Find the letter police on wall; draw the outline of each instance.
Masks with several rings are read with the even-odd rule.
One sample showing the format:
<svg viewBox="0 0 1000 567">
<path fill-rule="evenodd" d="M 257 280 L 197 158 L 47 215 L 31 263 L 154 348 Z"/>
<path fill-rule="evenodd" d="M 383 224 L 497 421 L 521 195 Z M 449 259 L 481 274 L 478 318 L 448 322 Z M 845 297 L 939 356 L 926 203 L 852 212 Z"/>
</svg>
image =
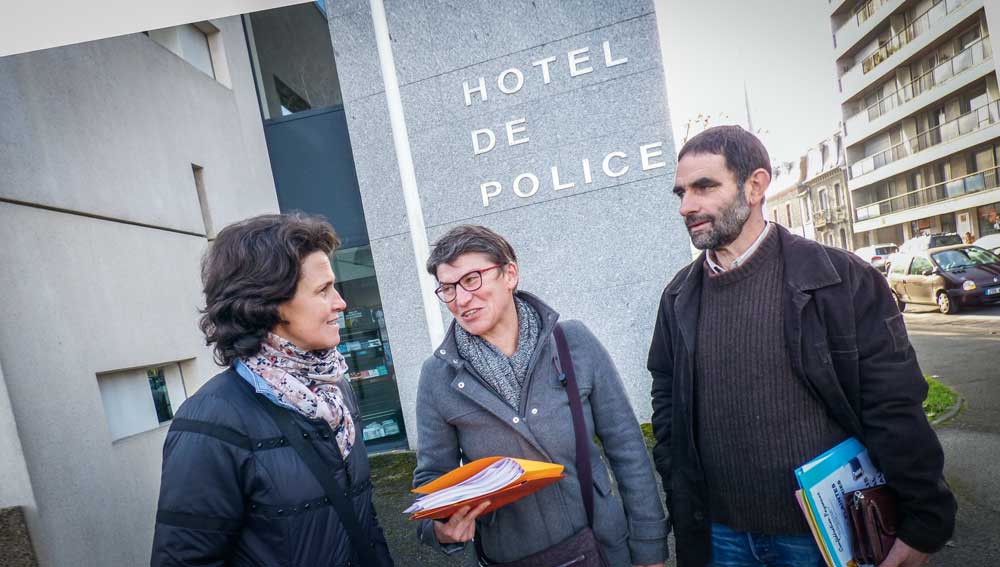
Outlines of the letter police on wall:
<svg viewBox="0 0 1000 567">
<path fill-rule="evenodd" d="M 663 155 L 662 141 L 640 145 L 638 149 L 638 163 L 624 151 L 610 151 L 593 164 L 589 158 L 581 158 L 579 166 L 560 171 L 559 166 L 554 165 L 545 173 L 526 172 L 513 176 L 509 184 L 496 180 L 485 181 L 479 186 L 482 202 L 485 208 L 507 188 L 518 198 L 531 198 L 544 186 L 559 191 L 592 184 L 596 172 L 609 179 L 621 177 L 638 167 L 641 172 L 664 167 L 667 162 L 655 159 Z M 503 132 L 496 132 L 489 127 L 470 131 L 473 157 L 477 157 L 497 149 L 498 139 L 508 147 L 529 143 L 531 139 L 528 134 L 527 117 L 521 116 L 505 122 Z M 559 68 L 555 55 L 531 62 L 531 67 L 537 68 L 537 73 L 526 75 L 521 69 L 514 67 L 503 70 L 495 78 L 496 89 L 504 95 L 516 95 L 528 81 L 541 79 L 542 84 L 549 85 L 553 77 L 552 68 Z M 569 79 L 589 74 L 595 71 L 588 46 L 566 52 L 565 59 Z M 481 76 L 470 85 L 469 80 L 463 83 L 464 102 L 467 108 L 474 104 L 490 101 L 486 78 Z M 628 57 L 614 56 L 609 40 L 601 43 L 604 67 L 610 68 L 629 63 Z"/>
<path fill-rule="evenodd" d="M 578 182 L 582 185 L 588 185 L 594 182 L 594 167 L 588 157 L 581 160 L 579 169 L 574 168 L 573 175 L 564 177 L 558 166 L 552 166 L 549 171 L 553 192 L 577 187 Z M 630 164 L 628 155 L 621 151 L 612 151 L 605 155 L 597 168 L 608 178 L 616 178 L 627 174 L 634 164 Z M 533 197 L 540 189 L 542 182 L 537 175 L 527 172 L 515 176 L 509 187 L 515 195 L 521 198 Z M 662 156 L 662 141 L 639 146 L 639 165 L 642 172 L 667 166 L 665 161 L 656 161 L 655 158 Z M 500 195 L 504 189 L 504 185 L 498 181 L 489 181 L 481 184 L 480 189 L 483 206 L 489 207 L 491 199 Z"/>
</svg>

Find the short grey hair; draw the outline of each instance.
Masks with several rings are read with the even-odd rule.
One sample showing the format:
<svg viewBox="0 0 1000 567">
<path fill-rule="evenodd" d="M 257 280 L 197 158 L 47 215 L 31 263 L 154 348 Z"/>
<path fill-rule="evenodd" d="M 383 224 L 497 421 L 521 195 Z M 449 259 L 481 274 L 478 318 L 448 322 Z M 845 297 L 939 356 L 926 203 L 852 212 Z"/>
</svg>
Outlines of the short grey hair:
<svg viewBox="0 0 1000 567">
<path fill-rule="evenodd" d="M 434 247 L 426 264 L 426 269 L 431 276 L 437 277 L 437 268 L 442 264 L 450 264 L 460 256 L 467 253 L 482 253 L 489 257 L 494 263 L 503 265 L 517 261 L 516 255 L 512 247 L 506 239 L 493 231 L 483 226 L 475 225 L 461 225 L 450 230 L 434 243 Z"/>
</svg>

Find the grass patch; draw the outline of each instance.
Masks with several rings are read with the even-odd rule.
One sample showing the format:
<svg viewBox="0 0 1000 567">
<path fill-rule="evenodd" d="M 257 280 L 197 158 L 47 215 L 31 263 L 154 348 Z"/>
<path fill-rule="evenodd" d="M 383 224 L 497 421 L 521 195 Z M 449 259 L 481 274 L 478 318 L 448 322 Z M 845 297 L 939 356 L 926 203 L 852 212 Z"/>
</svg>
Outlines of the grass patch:
<svg viewBox="0 0 1000 567">
<path fill-rule="evenodd" d="M 413 472 L 416 465 L 415 453 L 408 451 L 397 451 L 369 456 L 373 483 L 389 483 L 395 485 L 405 486 L 405 490 L 409 490 Z"/>
<path fill-rule="evenodd" d="M 952 389 L 933 378 L 928 376 L 926 378 L 929 388 L 927 397 L 923 403 L 923 409 L 929 421 L 933 421 L 938 416 L 948 411 L 956 402 L 958 398 L 957 393 Z"/>
<path fill-rule="evenodd" d="M 641 423 L 640 426 L 646 445 L 649 450 L 653 450 L 652 449 L 656 443 L 655 437 L 654 437 L 651 423 Z"/>
</svg>

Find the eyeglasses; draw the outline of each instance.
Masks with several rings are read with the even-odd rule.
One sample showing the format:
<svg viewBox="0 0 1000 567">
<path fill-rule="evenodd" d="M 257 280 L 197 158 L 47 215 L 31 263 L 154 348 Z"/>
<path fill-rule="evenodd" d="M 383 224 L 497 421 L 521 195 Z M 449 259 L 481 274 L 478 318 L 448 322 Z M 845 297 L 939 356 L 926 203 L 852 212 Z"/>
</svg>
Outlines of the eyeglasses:
<svg viewBox="0 0 1000 567">
<path fill-rule="evenodd" d="M 462 276 L 457 282 L 449 283 L 441 283 L 435 291 L 436 296 L 444 303 L 449 303 L 455 300 L 457 296 L 457 290 L 456 285 L 469 292 L 475 291 L 481 288 L 483 282 L 481 274 L 503 266 L 507 264 L 498 264 L 489 267 L 474 271 L 469 272 Z"/>
</svg>

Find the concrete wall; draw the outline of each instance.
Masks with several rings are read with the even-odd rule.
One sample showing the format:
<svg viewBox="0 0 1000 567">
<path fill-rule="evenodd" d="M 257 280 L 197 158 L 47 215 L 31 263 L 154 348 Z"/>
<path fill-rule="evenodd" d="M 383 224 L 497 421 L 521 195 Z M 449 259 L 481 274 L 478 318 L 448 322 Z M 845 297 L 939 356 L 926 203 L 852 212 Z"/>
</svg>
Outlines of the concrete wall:
<svg viewBox="0 0 1000 567">
<path fill-rule="evenodd" d="M 251 14 L 255 45 L 258 54 L 263 93 L 267 102 L 268 118 L 281 118 L 280 101 L 276 89 L 275 76 L 316 109 L 342 104 L 340 88 L 329 35 L 326 18 L 313 2 Z"/>
<path fill-rule="evenodd" d="M 206 246 L 205 225 L 192 173 L 192 163 L 202 167 L 207 209 L 215 227 L 258 213 L 278 210 L 242 28 L 238 17 L 211 22 L 220 29 L 234 86 L 227 88 L 142 34 L 133 35 L 0 59 L 0 181 L 0 296 L 6 319 L 0 330 L 0 360 L 35 500 L 25 507 L 27 521 L 42 567 L 141 565 L 148 562 L 159 481 L 164 426 L 114 442 L 106 421 L 97 374 L 181 361 L 188 394 L 217 371 L 196 324 L 202 299 L 198 264 Z M 6 427 L 2 402 L 0 395 L 0 428 Z"/>
<path fill-rule="evenodd" d="M 16 422 L 7 389 L 2 367 L 0 367 L 0 453 L 3 457 L 0 462 L 0 509 L 22 506 L 34 506 L 34 497 L 26 465 Z"/>
<path fill-rule="evenodd" d="M 386 19 L 425 229 L 416 236 L 432 241 L 459 223 L 485 224 L 509 238 L 521 259 L 522 289 L 535 292 L 560 311 L 564 319 L 582 319 L 607 346 L 618 365 L 639 419 L 650 418 L 650 379 L 644 365 L 660 292 L 675 272 L 690 261 L 690 250 L 671 190 L 675 163 L 653 3 L 647 0 L 574 3 L 546 0 L 495 3 L 483 0 L 465 3 L 457 10 L 446 10 L 423 3 L 385 2 Z M 420 365 L 433 349 L 417 278 L 423 262 L 415 257 L 376 44 L 370 3 L 355 0 L 333 4 L 330 24 L 365 211 L 389 331 L 408 431 L 414 432 L 415 393 Z M 471 132 L 486 128 L 496 132 L 496 149 L 475 156 Z M 539 177 L 539 191 L 528 197 L 516 196 L 512 189 L 514 178 L 526 172 Z M 514 94 L 501 93 L 497 76 L 514 67 L 524 75 L 523 87 Z M 571 76 L 568 52 L 588 47 L 590 73 Z M 508 147 L 505 122 L 524 119 L 528 142 Z M 663 167 L 642 170 L 639 146 L 656 143 L 664 155 L 655 158 Z M 602 172 L 602 159 L 613 151 L 625 152 L 626 158 L 612 158 L 613 170 L 626 163 L 629 173 L 613 178 Z M 504 190 L 484 207 L 481 183 L 498 181 Z M 466 105 L 464 83 L 475 89 L 482 76 L 488 99 L 474 93 Z M 609 41 L 612 61 L 628 58 L 628 63 L 606 66 L 602 45 Z M 576 184 L 556 192 L 550 168 L 559 167 L 560 182 Z M 539 61 L 552 56 L 549 84 L 544 82 Z M 593 182 L 586 183 L 582 160 L 590 159 Z M 508 90 L 514 90 L 518 77 L 512 72 L 506 75 Z"/>
</svg>

